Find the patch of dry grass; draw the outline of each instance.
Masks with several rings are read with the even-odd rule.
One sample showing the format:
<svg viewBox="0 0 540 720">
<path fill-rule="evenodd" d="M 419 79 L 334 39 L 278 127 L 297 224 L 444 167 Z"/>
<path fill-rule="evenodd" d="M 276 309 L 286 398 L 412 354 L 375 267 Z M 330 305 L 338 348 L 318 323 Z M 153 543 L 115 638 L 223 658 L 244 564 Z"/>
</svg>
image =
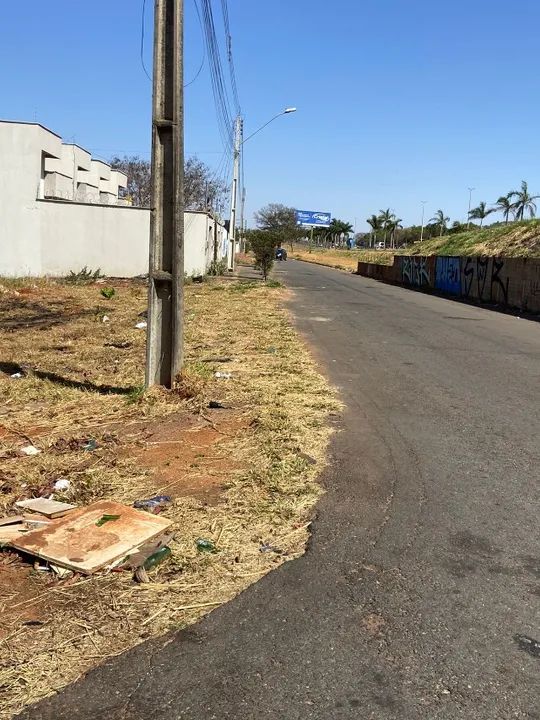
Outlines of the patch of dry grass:
<svg viewBox="0 0 540 720">
<path fill-rule="evenodd" d="M 337 249 L 327 249 L 314 247 L 311 253 L 306 249 L 296 249 L 290 253 L 290 257 L 304 261 L 324 265 L 338 269 L 356 272 L 359 261 L 381 264 L 392 264 L 392 261 L 394 252 L 386 251 L 355 250 Z"/>
<path fill-rule="evenodd" d="M 324 462 L 329 433 L 326 421 L 329 412 L 337 408 L 337 401 L 297 335 L 280 303 L 285 291 L 260 284 L 210 283 L 186 287 L 186 379 L 195 393 L 142 392 L 145 332 L 134 327 L 146 305 L 145 284 L 115 282 L 116 295 L 109 301 L 100 296 L 100 285 L 69 286 L 56 282 L 23 282 L 0 285 L 0 326 L 2 330 L 2 367 L 24 364 L 38 373 L 18 380 L 0 374 L 0 392 L 4 401 L 0 416 L 2 508 L 7 509 L 17 497 L 27 496 L 57 477 L 69 477 L 73 487 L 60 498 L 85 503 L 105 496 L 129 503 L 155 490 L 150 473 L 122 451 L 122 430 L 149 418 L 153 423 L 180 411 L 205 416 L 208 398 L 233 406 L 243 419 L 239 430 L 224 437 L 214 453 L 235 461 L 227 476 L 227 488 L 214 506 L 180 495 L 164 514 L 173 520 L 176 536 L 171 545 L 172 559 L 152 574 L 150 584 L 136 586 L 128 573 L 103 574 L 59 582 L 46 573 L 30 572 L 31 591 L 19 597 L 15 586 L 0 599 L 2 660 L 0 666 L 1 718 L 9 718 L 21 707 L 63 687 L 100 662 L 152 636 L 190 624 L 284 562 L 303 553 L 312 508 L 322 490 L 315 480 Z M 43 451 L 35 457 L 20 457 L 12 454 L 30 439 Z M 212 539 L 216 553 L 201 553 L 195 547 L 197 538 Z M 90 437 L 98 439 L 98 449 L 91 453 L 82 450 L 80 441 Z M 203 361 L 210 356 L 231 356 L 231 362 L 217 365 Z M 0 574 L 19 566 L 5 553 Z M 213 377 L 217 369 L 232 373 L 230 381 Z M 277 549 L 261 553 L 263 543 Z"/>
</svg>

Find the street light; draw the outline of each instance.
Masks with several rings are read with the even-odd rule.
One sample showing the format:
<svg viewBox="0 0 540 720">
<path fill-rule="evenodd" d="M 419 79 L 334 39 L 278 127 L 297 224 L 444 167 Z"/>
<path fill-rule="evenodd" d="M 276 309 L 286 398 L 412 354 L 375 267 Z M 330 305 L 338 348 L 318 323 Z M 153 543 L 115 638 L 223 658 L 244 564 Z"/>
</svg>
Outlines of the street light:
<svg viewBox="0 0 540 720">
<path fill-rule="evenodd" d="M 472 193 L 475 189 L 474 187 L 470 187 L 468 188 L 469 192 L 469 197 L 468 212 L 468 216 L 467 229 L 469 229 L 470 225 L 470 215 L 471 205 Z"/>
<path fill-rule="evenodd" d="M 421 201 L 422 207 L 422 214 L 421 229 L 421 233 L 420 242 L 424 241 L 423 240 L 424 225 L 424 221 L 425 205 L 427 201 Z"/>
<path fill-rule="evenodd" d="M 297 107 L 287 107 L 277 114 L 252 133 L 247 138 L 242 139 L 243 120 L 239 115 L 236 119 L 235 126 L 235 139 L 233 161 L 233 177 L 231 195 L 231 210 L 229 226 L 230 238 L 232 246 L 229 270 L 233 271 L 235 266 L 236 238 L 236 201 L 237 189 L 239 181 L 240 157 L 240 153 L 244 143 L 266 127 L 277 118 L 287 114 L 296 112 Z M 243 196 L 242 208 L 241 229 L 243 224 L 243 212 L 245 200 L 245 193 Z"/>
<path fill-rule="evenodd" d="M 242 141 L 242 145 L 263 129 L 277 118 L 287 114 L 293 113 L 297 111 L 297 107 L 288 107 L 284 109 L 284 110 L 277 114 L 264 124 Z"/>
</svg>

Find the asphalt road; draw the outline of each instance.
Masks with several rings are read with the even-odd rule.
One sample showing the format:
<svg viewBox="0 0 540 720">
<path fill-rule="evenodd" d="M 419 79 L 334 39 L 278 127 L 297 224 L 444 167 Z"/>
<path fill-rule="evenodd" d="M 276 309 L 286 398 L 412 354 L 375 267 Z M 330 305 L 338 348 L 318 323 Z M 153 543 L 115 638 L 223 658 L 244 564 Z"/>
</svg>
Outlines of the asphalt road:
<svg viewBox="0 0 540 720">
<path fill-rule="evenodd" d="M 328 491 L 320 503 L 310 546 L 303 558 L 285 565 L 189 630 L 145 644 L 99 668 L 61 694 L 24 713 L 21 717 L 47 719 L 332 720 L 377 718 L 486 720 L 540 717 L 540 659 L 519 635 L 540 639 L 539 408 L 540 372 L 540 324 L 379 283 L 325 268 L 290 261 L 277 271 L 296 294 L 291 304 L 298 323 L 333 382 L 339 386 L 347 406 L 333 443 L 331 464 L 323 479 Z"/>
</svg>

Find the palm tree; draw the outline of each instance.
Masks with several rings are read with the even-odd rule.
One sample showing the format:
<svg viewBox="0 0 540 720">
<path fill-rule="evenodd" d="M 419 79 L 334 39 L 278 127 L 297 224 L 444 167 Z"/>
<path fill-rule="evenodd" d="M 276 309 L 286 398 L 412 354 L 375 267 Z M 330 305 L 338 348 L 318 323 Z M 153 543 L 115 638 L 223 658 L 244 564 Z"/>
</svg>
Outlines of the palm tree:
<svg viewBox="0 0 540 720">
<path fill-rule="evenodd" d="M 434 216 L 429 222 L 435 225 L 440 228 L 440 235 L 441 237 L 447 228 L 447 224 L 450 220 L 450 217 L 446 216 L 443 210 L 439 209 Z"/>
<path fill-rule="evenodd" d="M 366 221 L 371 228 L 371 236 L 372 244 L 374 247 L 377 239 L 377 232 L 382 227 L 380 218 L 376 215 L 372 213 L 372 216 L 366 220 Z"/>
<path fill-rule="evenodd" d="M 403 229 L 402 223 L 402 219 L 394 216 L 389 225 L 390 234 L 391 240 L 391 247 L 395 249 L 395 233 L 397 229 Z"/>
<path fill-rule="evenodd" d="M 394 213 L 389 209 L 384 210 L 380 210 L 379 218 L 381 222 L 382 228 L 384 231 L 384 246 L 386 249 L 386 244 L 387 234 L 389 229 L 392 222 L 395 217 Z"/>
<path fill-rule="evenodd" d="M 512 193 L 508 193 L 507 195 L 499 197 L 493 209 L 496 213 L 498 211 L 502 212 L 503 216 L 505 220 L 505 224 L 508 224 L 509 218 L 510 213 L 513 212 L 514 206 L 511 200 L 512 196 Z"/>
<path fill-rule="evenodd" d="M 472 209 L 469 213 L 469 219 L 480 219 L 480 227 L 482 227 L 484 219 L 490 214 L 496 210 L 493 208 L 487 208 L 486 202 L 483 201 L 479 203 L 478 207 Z"/>
<path fill-rule="evenodd" d="M 534 218 L 536 213 L 537 208 L 534 200 L 540 198 L 540 195 L 533 196 L 529 194 L 527 181 L 522 181 L 520 191 L 512 191 L 509 195 L 510 199 L 515 196 L 516 200 L 513 205 L 516 220 L 523 220 L 526 211 L 529 211 L 530 218 Z"/>
</svg>

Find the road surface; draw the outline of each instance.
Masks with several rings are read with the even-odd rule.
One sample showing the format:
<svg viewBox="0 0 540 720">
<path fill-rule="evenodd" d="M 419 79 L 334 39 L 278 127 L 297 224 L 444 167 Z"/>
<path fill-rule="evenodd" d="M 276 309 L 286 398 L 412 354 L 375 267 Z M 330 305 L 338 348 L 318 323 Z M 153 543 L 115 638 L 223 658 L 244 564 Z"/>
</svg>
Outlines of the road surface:
<svg viewBox="0 0 540 720">
<path fill-rule="evenodd" d="M 453 719 L 486 720 L 540 717 L 540 659 L 528 638 L 540 640 L 539 425 L 540 324 L 379 283 L 326 268 L 291 261 L 276 268 L 279 275 L 296 293 L 291 305 L 298 323 L 347 405 L 333 443 L 331 465 L 322 479 L 328 491 L 320 503 L 309 550 L 303 558 L 285 565 L 187 631 L 164 640 L 149 642 L 101 667 L 64 692 L 22 714 L 23 719 L 227 720 Z"/>
</svg>

